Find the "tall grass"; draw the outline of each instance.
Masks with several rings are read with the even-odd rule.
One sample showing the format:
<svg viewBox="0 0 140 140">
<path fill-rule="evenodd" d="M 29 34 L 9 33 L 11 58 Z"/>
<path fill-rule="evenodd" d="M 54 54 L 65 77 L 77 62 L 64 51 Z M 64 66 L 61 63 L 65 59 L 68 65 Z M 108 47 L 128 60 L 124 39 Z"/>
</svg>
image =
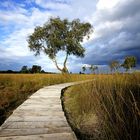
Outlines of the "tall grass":
<svg viewBox="0 0 140 140">
<path fill-rule="evenodd" d="M 119 74 L 113 75 L 104 75 L 96 76 L 92 82 L 69 88 L 64 95 L 64 100 L 65 110 L 67 111 L 67 115 L 72 126 L 81 140 L 91 140 L 95 139 L 104 140 L 140 140 L 140 73 L 134 73 L 136 74 L 118 75 Z"/>
<path fill-rule="evenodd" d="M 13 109 L 14 109 L 30 96 L 33 93 L 40 88 L 44 86 L 61 83 L 75 81 L 87 79 L 93 78 L 89 75 L 77 75 L 71 74 L 73 75 L 52 74 L 0 74 L 0 124 L 12 113 Z"/>
</svg>

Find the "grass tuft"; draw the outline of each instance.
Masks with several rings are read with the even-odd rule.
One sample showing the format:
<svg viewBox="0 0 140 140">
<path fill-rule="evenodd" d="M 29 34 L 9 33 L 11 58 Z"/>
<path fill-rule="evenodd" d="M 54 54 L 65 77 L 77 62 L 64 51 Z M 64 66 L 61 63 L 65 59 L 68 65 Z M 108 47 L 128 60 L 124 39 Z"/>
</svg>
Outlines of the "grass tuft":
<svg viewBox="0 0 140 140">
<path fill-rule="evenodd" d="M 100 140 L 139 140 L 140 138 L 140 81 L 140 73 L 135 73 L 133 74 L 129 74 L 121 75 L 117 74 L 113 75 L 102 75 L 94 76 L 94 80 L 91 82 L 68 88 L 64 94 L 63 100 L 65 109 L 70 123 L 75 131 L 80 140 L 95 140 L 93 139 Z"/>
</svg>

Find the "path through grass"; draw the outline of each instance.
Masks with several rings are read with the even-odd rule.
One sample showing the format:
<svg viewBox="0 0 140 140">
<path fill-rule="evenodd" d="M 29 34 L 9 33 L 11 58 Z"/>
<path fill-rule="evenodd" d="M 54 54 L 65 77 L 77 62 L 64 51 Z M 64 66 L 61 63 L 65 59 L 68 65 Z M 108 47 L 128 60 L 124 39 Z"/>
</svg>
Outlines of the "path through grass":
<svg viewBox="0 0 140 140">
<path fill-rule="evenodd" d="M 2 124 L 5 119 L 11 114 L 13 110 L 25 100 L 33 93 L 44 86 L 62 83 L 76 81 L 81 80 L 92 79 L 93 76 L 89 75 L 78 75 L 70 74 L 72 75 L 52 74 L 0 74 L 0 124 Z"/>
</svg>

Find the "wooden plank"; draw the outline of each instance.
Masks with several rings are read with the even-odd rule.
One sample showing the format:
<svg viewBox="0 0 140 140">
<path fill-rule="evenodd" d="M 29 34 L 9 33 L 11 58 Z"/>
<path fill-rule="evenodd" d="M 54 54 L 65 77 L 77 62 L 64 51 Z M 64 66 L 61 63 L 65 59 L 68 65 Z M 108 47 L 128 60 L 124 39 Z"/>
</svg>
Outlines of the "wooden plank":
<svg viewBox="0 0 140 140">
<path fill-rule="evenodd" d="M 39 90 L 35 93 L 27 100 L 14 111 L 13 113 L 5 122 L 0 128 L 0 140 L 12 140 L 16 139 L 21 140 L 54 140 L 52 139 L 59 140 L 76 140 L 76 139 L 75 135 L 72 130 L 69 126 L 64 115 L 63 108 L 62 110 L 60 95 L 61 97 L 61 90 L 66 87 L 77 83 L 65 83 L 67 84 L 62 84 L 45 87 Z"/>
<path fill-rule="evenodd" d="M 4 129 L 0 134 L 1 138 L 3 136 L 23 136 L 32 135 L 43 134 L 47 134 L 60 133 L 64 133 L 62 132 L 67 133 L 71 133 L 72 131 L 70 127 L 69 126 L 67 127 L 51 127 L 53 126 L 46 128 L 31 128 L 33 129 L 29 128 L 23 129 L 24 128 L 20 129 Z"/>
<path fill-rule="evenodd" d="M 4 137 L 1 137 L 0 140 L 76 140 L 76 138 L 74 134 L 75 133 L 53 133 L 55 134 L 50 134 L 36 135 L 21 136 Z"/>
<path fill-rule="evenodd" d="M 3 129 L 1 130 L 6 129 L 19 129 L 17 128 L 21 129 L 24 128 L 22 129 L 28 128 L 32 129 L 33 128 L 44 128 L 53 127 L 54 126 L 59 128 L 60 127 L 68 127 L 69 126 L 67 122 L 68 121 L 56 121 L 42 122 L 33 122 L 35 121 L 27 122 L 10 122 L 8 121 L 4 123 L 1 128 Z"/>
</svg>

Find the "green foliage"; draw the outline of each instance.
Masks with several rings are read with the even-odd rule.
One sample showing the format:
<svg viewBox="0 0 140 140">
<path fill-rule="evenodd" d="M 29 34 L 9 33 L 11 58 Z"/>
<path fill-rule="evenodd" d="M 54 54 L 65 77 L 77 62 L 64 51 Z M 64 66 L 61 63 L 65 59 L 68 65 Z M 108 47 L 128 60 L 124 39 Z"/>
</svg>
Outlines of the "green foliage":
<svg viewBox="0 0 140 140">
<path fill-rule="evenodd" d="M 81 23 L 79 19 L 76 19 L 72 21 L 68 21 L 67 19 L 62 20 L 58 17 L 59 18 L 50 18 L 48 22 L 46 22 L 41 28 L 40 26 L 36 27 L 33 34 L 29 36 L 28 41 L 29 47 L 31 51 L 35 52 L 35 55 L 39 55 L 42 50 L 46 55 L 48 55 L 50 59 L 54 62 L 58 70 L 59 70 L 62 72 L 68 72 L 68 70 L 66 66 L 66 63 L 69 55 L 74 55 L 78 57 L 84 57 L 84 54 L 85 50 L 80 43 L 82 42 L 85 36 L 88 36 L 89 39 L 89 35 L 92 31 L 92 27 L 91 24 L 87 23 Z M 65 51 L 66 53 L 66 57 L 64 61 L 63 68 L 60 68 L 57 63 L 56 58 L 56 56 L 59 51 Z"/>
<path fill-rule="evenodd" d="M 28 68 L 28 66 L 23 66 L 20 71 L 22 73 L 42 73 L 40 72 L 44 73 L 46 71 L 42 70 L 41 71 L 41 66 L 35 65 L 33 65 L 32 68 Z"/>
<path fill-rule="evenodd" d="M 32 68 L 32 73 L 40 73 L 41 71 L 41 66 L 35 65 L 33 65 Z"/>
<path fill-rule="evenodd" d="M 120 69 L 120 65 L 118 61 L 116 60 L 112 61 L 111 62 L 109 65 L 111 72 L 114 71 L 116 72 L 118 69 L 119 67 Z"/>
<path fill-rule="evenodd" d="M 90 65 L 89 69 L 91 72 L 92 73 L 96 72 L 94 71 L 98 69 L 98 67 L 92 64 L 93 65 Z"/>
<path fill-rule="evenodd" d="M 85 72 L 86 70 L 86 66 L 82 66 L 82 71 Z"/>
<path fill-rule="evenodd" d="M 28 66 L 23 66 L 20 71 L 22 73 L 28 73 Z"/>
<path fill-rule="evenodd" d="M 122 65 L 126 70 L 127 71 L 134 67 L 136 67 L 136 65 L 137 61 L 135 56 L 127 56 L 124 61 Z"/>
</svg>

